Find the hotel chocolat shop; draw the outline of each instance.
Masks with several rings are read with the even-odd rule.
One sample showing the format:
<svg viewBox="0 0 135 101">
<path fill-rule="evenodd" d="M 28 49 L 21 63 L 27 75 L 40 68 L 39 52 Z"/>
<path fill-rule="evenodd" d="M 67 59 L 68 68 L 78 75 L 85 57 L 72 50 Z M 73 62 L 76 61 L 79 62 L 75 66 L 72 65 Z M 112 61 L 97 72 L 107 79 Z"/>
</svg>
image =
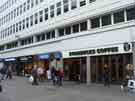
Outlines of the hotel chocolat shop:
<svg viewBox="0 0 135 101">
<path fill-rule="evenodd" d="M 73 71 L 71 72 L 80 76 L 80 78 L 79 76 L 80 81 L 86 81 L 87 69 L 87 58 L 90 57 L 90 74 L 89 74 L 91 78 L 91 82 L 102 83 L 103 79 L 103 75 L 104 69 L 105 67 L 109 68 L 110 72 L 109 76 L 111 83 L 120 83 L 125 77 L 126 69 L 126 65 L 128 64 L 132 64 L 132 49 L 131 44 L 125 43 L 124 44 L 116 45 L 109 47 L 104 47 L 93 49 L 86 49 L 74 51 L 67 52 L 65 53 L 69 55 L 63 55 L 63 59 L 65 56 L 64 63 L 68 69 L 68 64 L 69 64 L 69 68 L 71 64 L 72 65 L 73 65 L 72 69 L 70 68 L 69 71 Z M 73 69 L 74 67 L 74 70 L 71 70 Z"/>
</svg>

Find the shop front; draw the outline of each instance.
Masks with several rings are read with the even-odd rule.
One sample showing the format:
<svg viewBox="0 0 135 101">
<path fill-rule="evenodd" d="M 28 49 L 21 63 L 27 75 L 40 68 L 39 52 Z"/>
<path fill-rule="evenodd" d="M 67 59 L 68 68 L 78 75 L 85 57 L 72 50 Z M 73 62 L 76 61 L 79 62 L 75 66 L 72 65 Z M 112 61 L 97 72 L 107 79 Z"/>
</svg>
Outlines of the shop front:
<svg viewBox="0 0 135 101">
<path fill-rule="evenodd" d="M 63 52 L 64 63 L 65 73 L 66 79 L 71 80 L 87 81 L 87 83 L 101 83 L 103 82 L 103 78 L 104 68 L 108 68 L 109 70 L 109 78 L 111 82 L 112 83 L 116 83 L 116 84 L 120 83 L 125 79 L 126 75 L 126 68 L 127 64 L 132 64 L 133 61 L 132 56 L 132 44 L 130 43 L 116 45 L 101 47 L 93 48 L 69 51 L 67 51 Z"/>
</svg>

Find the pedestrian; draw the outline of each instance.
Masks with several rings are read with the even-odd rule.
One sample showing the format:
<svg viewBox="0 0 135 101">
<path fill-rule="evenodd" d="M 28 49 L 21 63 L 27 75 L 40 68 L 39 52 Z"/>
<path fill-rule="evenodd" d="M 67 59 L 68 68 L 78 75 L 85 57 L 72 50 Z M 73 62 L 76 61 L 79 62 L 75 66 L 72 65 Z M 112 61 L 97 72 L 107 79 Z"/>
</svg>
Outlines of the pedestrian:
<svg viewBox="0 0 135 101">
<path fill-rule="evenodd" d="M 59 70 L 58 79 L 58 85 L 61 86 L 63 85 L 63 82 L 64 72 L 62 68 Z"/>
<path fill-rule="evenodd" d="M 43 81 L 44 77 L 44 69 L 41 67 L 40 67 L 37 69 L 39 81 Z"/>
<path fill-rule="evenodd" d="M 12 66 L 9 66 L 7 70 L 7 74 L 6 79 L 9 79 L 7 78 L 12 79 Z"/>
<path fill-rule="evenodd" d="M 37 77 L 38 79 L 37 67 L 35 64 L 34 67 L 32 70 L 32 74 L 34 81 L 33 79 L 32 85 L 38 85 Z"/>
<path fill-rule="evenodd" d="M 103 79 L 104 77 L 104 86 L 106 86 L 110 87 L 109 72 L 109 67 L 108 69 L 107 65 L 105 65 L 104 70 Z"/>
</svg>

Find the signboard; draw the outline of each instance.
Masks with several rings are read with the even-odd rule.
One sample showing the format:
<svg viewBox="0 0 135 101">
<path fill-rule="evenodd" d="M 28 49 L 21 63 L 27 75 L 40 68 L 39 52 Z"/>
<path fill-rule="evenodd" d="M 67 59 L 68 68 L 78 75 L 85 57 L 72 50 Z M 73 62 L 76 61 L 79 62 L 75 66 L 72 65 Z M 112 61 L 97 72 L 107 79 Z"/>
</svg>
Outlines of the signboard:
<svg viewBox="0 0 135 101">
<path fill-rule="evenodd" d="M 132 44 L 129 44 L 125 43 L 127 44 L 123 43 L 125 44 L 115 45 L 103 47 L 92 48 L 84 49 L 77 50 L 65 51 L 61 54 L 63 54 L 63 58 L 75 57 L 90 56 L 106 55 L 115 54 L 125 53 L 129 53 L 132 52 L 131 45 Z"/>
</svg>

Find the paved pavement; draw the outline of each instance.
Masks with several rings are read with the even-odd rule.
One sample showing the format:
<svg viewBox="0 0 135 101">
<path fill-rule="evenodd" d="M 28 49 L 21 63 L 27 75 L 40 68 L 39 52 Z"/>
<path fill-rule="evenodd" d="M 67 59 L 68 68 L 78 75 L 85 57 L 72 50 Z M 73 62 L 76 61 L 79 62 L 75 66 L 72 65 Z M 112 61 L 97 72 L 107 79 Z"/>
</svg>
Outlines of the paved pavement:
<svg viewBox="0 0 135 101">
<path fill-rule="evenodd" d="M 0 93 L 0 101 L 135 101 L 135 93 L 123 92 L 120 91 L 119 86 L 114 86 L 114 85 L 109 88 L 105 88 L 103 85 L 99 84 L 91 84 L 90 86 L 82 85 L 72 82 L 65 82 L 63 87 L 54 87 L 51 82 L 46 82 L 42 83 L 41 82 L 39 86 L 33 86 L 28 82 L 27 78 L 21 77 L 16 77 L 12 80 L 6 80 L 1 83 L 5 86 L 2 93 Z"/>
</svg>

